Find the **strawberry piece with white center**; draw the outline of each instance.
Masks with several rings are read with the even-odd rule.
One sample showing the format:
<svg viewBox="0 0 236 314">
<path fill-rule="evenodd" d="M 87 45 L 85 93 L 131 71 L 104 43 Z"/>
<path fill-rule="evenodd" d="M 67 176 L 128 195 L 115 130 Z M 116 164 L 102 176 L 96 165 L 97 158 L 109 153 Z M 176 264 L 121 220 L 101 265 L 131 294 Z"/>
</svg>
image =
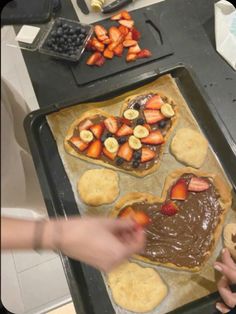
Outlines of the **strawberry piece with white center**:
<svg viewBox="0 0 236 314">
<path fill-rule="evenodd" d="M 123 136 L 132 135 L 133 133 L 133 129 L 129 126 L 125 124 L 124 123 L 116 133 L 117 136 L 119 137 Z"/>
<path fill-rule="evenodd" d="M 144 115 L 146 120 L 148 124 L 154 124 L 160 121 L 165 119 L 166 117 L 159 111 L 161 110 L 156 110 L 146 109 L 148 110 L 144 110 Z"/>
<path fill-rule="evenodd" d="M 102 144 L 100 140 L 95 140 L 95 141 L 91 143 L 87 151 L 87 156 L 93 158 L 98 158 L 100 155 L 102 151 Z"/>
<path fill-rule="evenodd" d="M 82 121 L 79 125 L 79 131 L 86 130 L 90 128 L 93 124 L 92 121 L 87 119 L 87 120 Z"/>
<path fill-rule="evenodd" d="M 206 179 L 198 177 L 192 177 L 190 181 L 188 186 L 188 190 L 194 192 L 201 192 L 206 190 L 209 189 L 210 185 L 207 181 Z"/>
<path fill-rule="evenodd" d="M 131 160 L 133 156 L 133 151 L 130 147 L 128 143 L 129 142 L 127 142 L 120 146 L 118 153 L 118 156 L 126 160 L 127 161 L 131 161 Z"/>
<path fill-rule="evenodd" d="M 164 102 L 163 101 L 160 95 L 156 95 L 154 96 L 148 100 L 145 106 L 146 109 L 160 109 Z"/>
<path fill-rule="evenodd" d="M 176 200 L 181 200 L 183 201 L 187 199 L 188 195 L 188 187 L 185 179 L 180 178 L 172 187 L 170 193 L 170 198 Z"/>
<path fill-rule="evenodd" d="M 141 139 L 141 142 L 145 144 L 156 145 L 158 145 L 164 143 L 164 138 L 160 130 L 156 130 L 156 131 L 149 132 L 151 133 L 146 137 Z"/>
<path fill-rule="evenodd" d="M 103 132 L 104 128 L 104 124 L 102 123 L 98 124 L 97 124 L 90 127 L 90 129 L 94 135 L 97 139 L 101 139 L 100 138 Z"/>
<path fill-rule="evenodd" d="M 152 160 L 155 156 L 156 155 L 154 151 L 150 150 L 149 148 L 143 147 L 141 153 L 141 162 L 146 162 Z"/>
<path fill-rule="evenodd" d="M 89 143 L 86 143 L 82 141 L 79 137 L 73 136 L 74 137 L 70 138 L 69 142 L 70 142 L 81 151 L 83 151 L 88 147 Z"/>
<path fill-rule="evenodd" d="M 117 132 L 118 130 L 118 125 L 117 121 L 115 117 L 111 117 L 107 118 L 104 122 L 105 126 L 109 132 L 113 133 L 113 134 Z"/>
<path fill-rule="evenodd" d="M 179 210 L 177 206 L 174 202 L 170 201 L 169 201 L 165 203 L 161 206 L 160 212 L 164 215 L 168 216 L 172 216 L 176 214 L 178 211 Z"/>
</svg>

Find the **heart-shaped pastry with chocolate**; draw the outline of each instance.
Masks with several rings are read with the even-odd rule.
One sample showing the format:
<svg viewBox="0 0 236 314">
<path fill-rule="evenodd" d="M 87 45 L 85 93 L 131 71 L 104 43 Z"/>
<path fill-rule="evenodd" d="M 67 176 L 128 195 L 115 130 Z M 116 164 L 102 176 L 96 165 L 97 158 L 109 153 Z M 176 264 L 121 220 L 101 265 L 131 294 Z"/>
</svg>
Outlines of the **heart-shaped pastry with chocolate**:
<svg viewBox="0 0 236 314">
<path fill-rule="evenodd" d="M 177 170 L 169 175 L 165 182 L 162 197 L 158 197 L 147 193 L 141 193 L 137 192 L 128 194 L 119 200 L 110 216 L 124 218 L 131 217 L 146 228 L 147 241 L 144 253 L 135 257 L 140 260 L 147 262 L 172 268 L 193 271 L 199 271 L 210 256 L 213 251 L 218 238 L 221 232 L 225 214 L 232 204 L 231 191 L 228 185 L 217 175 L 204 173 L 188 167 Z"/>
<path fill-rule="evenodd" d="M 64 142 L 65 150 L 70 154 L 84 160 L 141 177 L 145 176 L 157 170 L 160 165 L 161 158 L 167 138 L 173 129 L 177 119 L 177 107 L 171 99 L 156 92 L 151 92 L 126 98 L 119 117 L 113 116 L 106 112 L 98 109 L 91 110 L 86 112 L 72 123 L 66 135 Z"/>
</svg>

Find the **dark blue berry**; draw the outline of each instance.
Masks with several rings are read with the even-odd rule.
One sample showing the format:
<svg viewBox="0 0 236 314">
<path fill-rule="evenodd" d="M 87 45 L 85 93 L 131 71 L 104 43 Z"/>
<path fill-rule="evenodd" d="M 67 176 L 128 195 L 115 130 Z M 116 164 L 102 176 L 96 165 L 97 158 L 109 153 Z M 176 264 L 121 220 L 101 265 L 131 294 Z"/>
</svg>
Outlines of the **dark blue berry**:
<svg viewBox="0 0 236 314">
<path fill-rule="evenodd" d="M 116 159 L 116 163 L 118 166 L 123 164 L 125 160 L 123 158 L 119 157 Z"/>
<path fill-rule="evenodd" d="M 138 150 L 134 152 L 134 160 L 140 160 L 141 158 L 141 151 Z"/>
<path fill-rule="evenodd" d="M 118 143 L 120 144 L 124 144 L 127 140 L 127 138 L 125 137 L 122 137 L 118 138 Z"/>
<path fill-rule="evenodd" d="M 133 107 L 135 110 L 139 110 L 140 108 L 140 104 L 139 103 L 135 103 L 133 106 Z"/>
<path fill-rule="evenodd" d="M 138 118 L 136 122 L 137 125 L 143 125 L 145 122 L 146 121 L 142 118 Z"/>
<path fill-rule="evenodd" d="M 160 128 L 164 128 L 166 126 L 167 122 L 166 120 L 163 120 L 159 122 L 158 125 Z"/>
<path fill-rule="evenodd" d="M 140 164 L 140 162 L 136 160 L 134 160 L 132 164 L 133 168 L 138 168 Z"/>
</svg>

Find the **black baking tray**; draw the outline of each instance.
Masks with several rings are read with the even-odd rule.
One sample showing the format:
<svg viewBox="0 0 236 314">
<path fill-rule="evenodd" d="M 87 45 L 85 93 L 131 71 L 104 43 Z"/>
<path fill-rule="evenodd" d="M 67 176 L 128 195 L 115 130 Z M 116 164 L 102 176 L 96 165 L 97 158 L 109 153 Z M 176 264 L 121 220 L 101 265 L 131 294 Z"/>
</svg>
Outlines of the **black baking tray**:
<svg viewBox="0 0 236 314">
<path fill-rule="evenodd" d="M 79 103 L 80 99 L 73 99 L 67 102 L 58 103 L 31 113 L 27 116 L 24 122 L 25 129 L 31 151 L 41 187 L 46 206 L 50 217 L 64 217 L 81 214 L 76 204 L 69 180 L 67 176 L 60 158 L 55 141 L 46 120 L 46 115 L 57 111 L 65 107 L 72 106 Z M 193 114 L 197 120 L 202 130 L 220 161 L 233 187 L 236 191 L 236 157 L 231 147 L 230 138 L 225 138 L 222 131 L 224 127 L 223 123 L 211 103 L 205 91 L 200 85 L 191 68 L 187 67 L 183 65 L 168 69 L 146 73 L 134 78 L 130 77 L 126 82 L 121 82 L 121 86 L 111 87 L 107 86 L 96 99 L 89 98 L 85 101 L 99 101 L 112 98 L 129 90 L 136 88 L 156 79 L 161 75 L 169 73 L 175 78 L 177 83 Z M 65 256 L 61 256 L 68 283 L 76 311 L 80 314 L 113 314 L 115 311 L 108 296 L 104 282 L 101 273 L 91 267 L 79 262 L 73 260 Z M 188 314 L 193 313 L 210 314 L 215 313 L 215 303 L 220 296 L 216 293 L 191 303 L 184 307 L 184 311 L 180 313 L 178 309 L 170 313 L 177 314 L 181 313 Z"/>
</svg>

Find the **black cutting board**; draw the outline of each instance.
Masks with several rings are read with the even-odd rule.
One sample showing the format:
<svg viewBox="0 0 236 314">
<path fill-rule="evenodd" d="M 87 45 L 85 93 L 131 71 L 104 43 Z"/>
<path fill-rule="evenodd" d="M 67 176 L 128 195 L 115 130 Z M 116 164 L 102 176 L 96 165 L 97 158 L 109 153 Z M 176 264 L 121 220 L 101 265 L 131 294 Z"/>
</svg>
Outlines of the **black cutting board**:
<svg viewBox="0 0 236 314">
<path fill-rule="evenodd" d="M 165 33 L 161 26 L 161 13 L 153 13 L 151 6 L 141 10 L 136 10 L 131 13 L 132 17 L 135 22 L 135 26 L 141 33 L 141 37 L 139 44 L 141 49 L 147 48 L 152 52 L 152 56 L 149 58 L 139 59 L 133 62 L 126 62 L 125 58 L 129 49 L 125 48 L 122 57 L 115 57 L 111 60 L 106 59 L 105 64 L 101 67 L 87 65 L 86 61 L 92 53 L 85 51 L 79 62 L 75 64 L 71 64 L 71 69 L 78 85 L 83 85 L 93 81 L 96 81 L 107 77 L 130 69 L 169 55 L 173 54 L 173 50 Z M 107 19 L 97 23 L 103 25 L 107 29 L 113 25 L 118 26 L 118 22 Z"/>
</svg>

